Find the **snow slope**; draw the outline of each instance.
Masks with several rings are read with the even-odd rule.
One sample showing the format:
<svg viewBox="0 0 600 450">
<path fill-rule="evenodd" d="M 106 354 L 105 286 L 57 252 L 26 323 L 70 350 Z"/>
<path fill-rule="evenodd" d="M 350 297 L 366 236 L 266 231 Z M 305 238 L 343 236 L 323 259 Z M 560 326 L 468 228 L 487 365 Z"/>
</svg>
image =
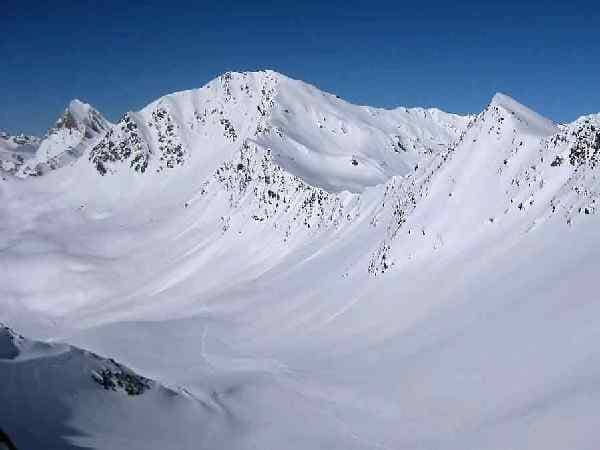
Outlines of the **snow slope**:
<svg viewBox="0 0 600 450">
<path fill-rule="evenodd" d="M 113 360 L 64 344 L 50 344 L 27 339 L 5 326 L 0 325 L 0 396 L 2 403 L 0 422 L 16 446 L 23 449 L 51 449 L 84 448 L 91 444 L 109 448 L 144 449 L 149 441 L 159 448 L 175 448 L 189 449 L 212 445 L 210 427 L 227 427 L 227 414 L 215 394 L 212 398 L 200 399 L 183 390 L 167 388 L 134 372 Z M 200 422 L 207 427 L 201 430 L 193 425 Z"/>
<path fill-rule="evenodd" d="M 480 115 L 462 117 L 431 109 L 383 110 L 352 105 L 303 83 L 270 71 L 225 74 L 201 89 L 167 95 L 82 142 L 69 163 L 38 177 L 7 176 L 0 185 L 0 319 L 24 333 L 54 343 L 41 345 L 53 356 L 59 347 L 77 355 L 53 364 L 49 379 L 71 378 L 82 393 L 72 396 L 59 381 L 52 400 L 65 405 L 63 415 L 51 416 L 45 394 L 13 383 L 0 392 L 0 400 L 11 402 L 11 429 L 30 430 L 26 404 L 47 421 L 38 438 L 102 448 L 262 448 L 419 449 L 596 448 L 600 440 L 595 425 L 595 406 L 600 398 L 600 354 L 597 350 L 599 301 L 595 277 L 600 263 L 598 226 L 600 115 L 585 116 L 571 124 L 555 124 L 500 93 Z M 66 342 L 116 359 L 162 385 L 182 387 L 171 401 L 162 387 L 135 398 L 97 388 L 89 372 L 98 368 L 89 362 L 89 354 L 57 342 Z M 6 343 L 0 346 L 0 377 L 13 377 L 23 351 Z M 19 380 L 48 369 L 40 352 L 18 368 Z M 177 437 L 176 444 L 138 430 L 137 423 Z"/>
</svg>

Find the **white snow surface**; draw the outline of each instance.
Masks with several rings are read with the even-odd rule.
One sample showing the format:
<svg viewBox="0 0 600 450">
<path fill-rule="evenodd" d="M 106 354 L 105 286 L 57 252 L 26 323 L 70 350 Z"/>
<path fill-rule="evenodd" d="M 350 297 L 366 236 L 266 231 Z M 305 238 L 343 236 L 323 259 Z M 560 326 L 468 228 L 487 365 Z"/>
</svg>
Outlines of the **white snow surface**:
<svg viewBox="0 0 600 450">
<path fill-rule="evenodd" d="M 379 109 L 352 105 L 305 83 L 270 72 L 226 73 L 202 88 L 168 95 L 111 125 L 88 105 L 71 102 L 72 128 L 56 127 L 62 140 L 51 139 L 52 157 L 67 152 L 71 156 L 38 176 L 6 170 L 0 180 L 0 322 L 0 413 L 0 427 L 22 448 L 175 449 L 596 449 L 600 443 L 597 412 L 600 401 L 600 301 L 597 286 L 600 261 L 599 209 L 600 115 L 585 116 L 570 124 L 555 124 L 505 95 L 497 93 L 483 113 L 463 117 L 432 109 Z M 150 380 L 152 388 L 138 396 L 101 388 L 92 377 L 103 367 L 125 367 Z"/>
</svg>

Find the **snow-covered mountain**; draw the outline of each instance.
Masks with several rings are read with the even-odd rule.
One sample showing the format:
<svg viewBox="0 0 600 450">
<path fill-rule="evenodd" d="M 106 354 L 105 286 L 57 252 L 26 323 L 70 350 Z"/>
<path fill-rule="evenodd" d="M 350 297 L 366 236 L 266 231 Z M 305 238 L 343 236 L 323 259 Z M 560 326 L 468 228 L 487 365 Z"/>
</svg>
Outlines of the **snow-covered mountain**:
<svg viewBox="0 0 600 450">
<path fill-rule="evenodd" d="M 170 94 L 112 124 L 88 105 L 74 101 L 42 142 L 21 143 L 32 156 L 5 171 L 0 186 L 0 320 L 35 338 L 54 342 L 22 345 L 47 349 L 48 355 L 76 354 L 53 363 L 48 378 L 74 379 L 75 395 L 62 384 L 52 390 L 52 399 L 15 382 L 0 392 L 0 401 L 11 401 L 11 427 L 23 436 L 32 426 L 30 408 L 45 422 L 35 439 L 105 448 L 438 448 L 442 449 L 591 448 L 598 440 L 593 411 L 600 397 L 597 339 L 600 304 L 594 276 L 600 268 L 599 201 L 600 115 L 585 116 L 570 124 L 556 124 L 501 93 L 478 115 L 459 116 L 432 109 L 379 109 L 353 105 L 300 81 L 270 72 L 226 73 L 200 89 Z M 23 357 L 13 331 L 0 347 L 0 378 L 24 380 L 46 371 L 50 356 Z M 175 386 L 133 398 L 97 388 L 102 366 L 114 372 L 150 376 L 149 386 Z M 176 445 L 136 430 L 141 422 L 179 437 Z M 83 351 L 57 342 L 65 342 L 121 361 L 136 372 Z M 50 415 L 49 401 L 64 404 L 64 414 Z"/>
<path fill-rule="evenodd" d="M 46 136 L 41 142 L 34 157 L 26 162 L 20 173 L 22 175 L 40 175 L 47 171 L 59 168 L 79 158 L 86 148 L 93 143 L 109 129 L 111 125 L 104 117 L 89 105 L 78 100 L 73 100 L 58 120 L 53 128 L 49 130 Z"/>
<path fill-rule="evenodd" d="M 6 133 L 0 134 L 0 170 L 21 177 L 38 176 L 50 170 L 54 170 L 75 161 L 80 157 L 84 150 L 108 130 L 112 125 L 97 111 L 89 105 L 78 100 L 72 100 L 56 123 L 47 133 L 43 139 L 23 135 L 11 136 Z"/>
<path fill-rule="evenodd" d="M 102 175 L 121 170 L 124 163 L 138 172 L 152 171 L 157 173 L 185 165 L 201 166 L 211 169 L 236 157 L 241 148 L 251 146 L 270 150 L 274 162 L 285 170 L 300 177 L 308 183 L 332 191 L 347 190 L 357 192 L 365 187 L 383 183 L 392 176 L 408 173 L 419 158 L 447 148 L 469 119 L 433 110 L 399 108 L 391 111 L 355 106 L 306 84 L 273 72 L 254 73 L 227 73 L 200 89 L 165 96 L 137 113 L 127 113 L 90 152 L 89 158 Z"/>
</svg>

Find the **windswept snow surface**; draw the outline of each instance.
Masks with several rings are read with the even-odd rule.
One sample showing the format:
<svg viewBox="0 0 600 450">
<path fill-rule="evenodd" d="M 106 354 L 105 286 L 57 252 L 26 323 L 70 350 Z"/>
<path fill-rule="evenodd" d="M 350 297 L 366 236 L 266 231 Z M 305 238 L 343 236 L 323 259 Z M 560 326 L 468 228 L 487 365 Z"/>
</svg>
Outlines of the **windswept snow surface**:
<svg viewBox="0 0 600 450">
<path fill-rule="evenodd" d="M 201 89 L 168 95 L 111 125 L 89 106 L 69 105 L 80 140 L 62 163 L 36 177 L 23 171 L 4 171 L 0 184 L 0 320 L 12 328 L 0 327 L 0 425 L 20 448 L 235 449 L 596 449 L 600 443 L 597 406 L 600 402 L 600 303 L 597 279 L 600 268 L 599 198 L 600 115 L 585 116 L 570 124 L 555 124 L 500 93 L 480 115 L 461 117 L 433 109 L 378 109 L 353 105 L 304 83 L 270 72 L 226 73 Z M 110 367 L 147 379 L 151 388 L 139 396 L 104 388 L 92 376 Z"/>
</svg>

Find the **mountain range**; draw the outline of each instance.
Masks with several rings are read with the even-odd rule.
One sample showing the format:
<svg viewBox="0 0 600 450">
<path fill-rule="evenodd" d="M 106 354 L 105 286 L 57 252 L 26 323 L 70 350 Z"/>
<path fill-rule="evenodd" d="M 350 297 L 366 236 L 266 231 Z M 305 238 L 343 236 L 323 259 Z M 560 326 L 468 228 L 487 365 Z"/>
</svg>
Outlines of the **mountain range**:
<svg viewBox="0 0 600 450">
<path fill-rule="evenodd" d="M 0 427 L 18 448 L 237 449 L 595 449 L 600 441 L 595 412 L 600 398 L 600 297 L 597 279 L 600 267 L 600 114 L 584 116 L 569 124 L 557 124 L 499 92 L 479 114 L 455 115 L 433 108 L 381 109 L 356 105 L 273 71 L 226 73 L 201 88 L 167 95 L 113 123 L 87 103 L 74 99 L 44 137 L 0 135 L 0 323 Z"/>
</svg>

